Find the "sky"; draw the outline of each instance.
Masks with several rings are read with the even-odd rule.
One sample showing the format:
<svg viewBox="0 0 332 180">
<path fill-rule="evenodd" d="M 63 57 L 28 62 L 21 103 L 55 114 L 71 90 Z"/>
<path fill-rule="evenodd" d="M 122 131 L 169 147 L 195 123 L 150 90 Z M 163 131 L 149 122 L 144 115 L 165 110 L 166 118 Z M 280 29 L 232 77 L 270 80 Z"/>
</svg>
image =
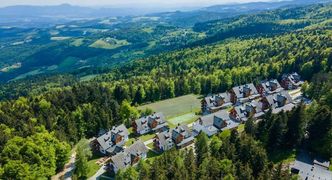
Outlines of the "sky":
<svg viewBox="0 0 332 180">
<path fill-rule="evenodd" d="M 0 0 L 0 6 L 2 7 L 16 5 L 57 5 L 66 3 L 67 4 L 77 5 L 84 6 L 118 6 L 116 7 L 122 6 L 126 7 L 131 6 L 140 6 L 144 7 L 145 6 L 204 6 L 218 4 L 241 3 L 250 2 L 265 1 L 272 1 L 270 0 Z"/>
</svg>

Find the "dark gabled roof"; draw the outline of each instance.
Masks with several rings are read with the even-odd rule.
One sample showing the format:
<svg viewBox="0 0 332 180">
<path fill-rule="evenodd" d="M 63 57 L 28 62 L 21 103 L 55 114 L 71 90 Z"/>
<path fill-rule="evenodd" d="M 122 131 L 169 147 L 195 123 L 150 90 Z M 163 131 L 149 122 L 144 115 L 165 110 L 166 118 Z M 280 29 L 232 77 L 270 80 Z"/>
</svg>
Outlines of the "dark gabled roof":
<svg viewBox="0 0 332 180">
<path fill-rule="evenodd" d="M 248 117 L 250 112 L 247 112 L 251 109 L 249 108 L 255 108 L 256 113 L 252 116 L 255 118 L 258 118 L 264 115 L 264 111 L 262 109 L 262 103 L 256 101 L 252 101 L 248 103 L 246 103 L 246 104 L 234 107 L 235 110 L 238 116 L 237 119 L 240 120 L 246 121 Z"/>
<path fill-rule="evenodd" d="M 141 140 L 137 141 L 133 144 L 124 150 L 111 157 L 111 160 L 115 166 L 119 169 L 121 169 L 125 168 L 131 164 L 131 156 L 138 156 L 148 152 L 148 150 L 147 148 Z"/>
<path fill-rule="evenodd" d="M 181 142 L 177 144 L 177 146 L 181 146 L 185 144 L 194 140 L 194 138 L 195 137 L 192 136 L 188 137 L 184 139 L 183 138 L 183 142 L 182 140 Z"/>
<path fill-rule="evenodd" d="M 278 80 L 274 79 L 266 81 L 263 81 L 260 83 L 266 93 L 270 94 L 282 91 L 283 89 L 279 83 Z M 277 88 L 274 90 L 272 92 L 270 88 L 274 85 L 272 84 L 274 84 L 275 84 Z"/>
<path fill-rule="evenodd" d="M 142 117 L 136 120 L 135 119 L 136 126 L 137 124 L 137 129 L 138 131 L 150 129 L 151 130 L 149 126 L 149 122 L 151 122 L 153 120 L 157 120 L 158 124 L 158 126 L 162 125 L 162 127 L 165 126 L 167 126 L 167 123 L 164 116 L 162 112 L 157 112 L 159 113 L 155 113 L 151 115 Z"/>
<path fill-rule="evenodd" d="M 284 74 L 282 77 L 282 79 L 286 80 L 286 79 L 290 81 L 292 84 L 296 85 L 300 85 L 304 82 L 300 80 L 302 79 L 301 78 L 299 74 L 295 72 L 296 73 Z"/>
<path fill-rule="evenodd" d="M 161 133 L 157 134 L 158 139 L 160 144 L 164 146 L 165 145 L 170 144 L 174 144 L 172 138 L 172 136 L 171 131 L 167 130 L 169 131 L 165 131 Z"/>
<path fill-rule="evenodd" d="M 287 98 L 286 99 L 286 104 L 292 103 L 292 99 L 290 95 L 287 91 L 281 91 L 281 92 L 274 94 L 266 96 L 266 98 L 268 102 L 272 109 L 278 108 L 278 96 L 281 97 Z"/>
<path fill-rule="evenodd" d="M 290 111 L 296 106 L 292 103 L 288 103 L 290 104 L 286 104 L 285 106 L 272 109 L 272 113 L 275 114 L 277 114 L 281 112 L 281 111 L 288 112 L 286 111 Z"/>
<path fill-rule="evenodd" d="M 242 118 L 246 117 L 246 113 L 247 113 L 244 106 L 242 105 L 238 106 L 235 106 L 234 109 L 236 112 L 238 116 L 238 118 Z"/>
<path fill-rule="evenodd" d="M 251 90 L 251 94 L 253 95 L 257 95 L 258 93 L 258 92 L 256 88 L 253 84 L 254 83 L 249 83 L 251 84 L 247 84 L 239 86 L 233 87 L 232 89 L 237 97 L 238 98 L 244 98 L 243 89 L 245 88 L 249 88 Z"/>
<path fill-rule="evenodd" d="M 125 168 L 131 164 L 131 161 L 130 154 L 129 154 L 124 151 L 123 151 L 119 153 L 118 153 L 114 156 L 111 157 L 111 161 L 113 162 L 114 166 L 115 166 L 119 169 L 121 169 Z"/>
<path fill-rule="evenodd" d="M 114 126 L 112 129 L 101 136 L 97 138 L 97 140 L 101 147 L 105 150 L 112 151 L 107 149 L 112 149 L 114 150 L 116 145 L 112 141 L 112 137 L 117 134 L 118 134 L 124 137 L 124 136 L 128 136 L 129 133 L 128 132 L 127 128 L 122 124 L 116 127 Z"/>
<path fill-rule="evenodd" d="M 192 134 L 188 126 L 186 125 L 182 125 L 178 126 L 171 131 L 172 133 L 172 139 L 174 140 L 177 136 L 178 135 L 180 134 L 184 136 L 185 139 L 191 137 L 192 135 Z"/>
<path fill-rule="evenodd" d="M 126 125 L 122 124 L 116 127 L 113 127 L 111 131 L 111 133 L 118 134 L 120 134 L 122 136 L 128 136 L 129 134 L 128 129 L 124 126 Z"/>
<path fill-rule="evenodd" d="M 215 113 L 200 117 L 199 123 L 203 126 L 212 126 L 214 124 L 214 120 L 215 118 L 219 118 L 225 120 L 226 120 L 230 119 L 229 114 L 227 110 L 221 110 Z"/>
<path fill-rule="evenodd" d="M 136 141 L 134 144 L 133 144 L 127 148 L 125 149 L 125 153 L 126 152 L 132 155 L 138 155 L 138 154 L 140 155 L 148 152 L 148 149 L 141 140 Z"/>
<path fill-rule="evenodd" d="M 227 92 L 223 93 L 221 93 L 214 95 L 205 97 L 206 106 L 209 108 L 213 109 L 229 105 L 230 102 L 231 104 L 230 98 L 230 94 Z M 223 99 L 225 103 L 223 105 L 219 106 L 218 106 L 217 102 L 218 98 Z"/>
<path fill-rule="evenodd" d="M 227 122 L 226 120 L 227 126 L 221 129 L 221 131 L 226 131 L 224 130 L 232 129 L 240 125 L 240 123 L 234 121 L 230 119 L 231 120 L 227 120 Z"/>
</svg>

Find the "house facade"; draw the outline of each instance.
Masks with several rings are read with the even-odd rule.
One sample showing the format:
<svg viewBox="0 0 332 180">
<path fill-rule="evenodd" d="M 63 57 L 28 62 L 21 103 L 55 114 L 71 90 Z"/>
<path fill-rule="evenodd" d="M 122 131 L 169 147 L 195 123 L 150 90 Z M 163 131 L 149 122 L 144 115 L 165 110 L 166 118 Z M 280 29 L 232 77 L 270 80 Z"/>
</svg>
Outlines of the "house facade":
<svg viewBox="0 0 332 180">
<path fill-rule="evenodd" d="M 134 165 L 142 159 L 145 159 L 147 156 L 148 149 L 147 148 L 141 140 L 137 141 L 133 144 L 124 150 L 120 152 L 114 156 L 111 157 L 109 166 L 111 171 L 113 171 L 115 174 L 118 170 L 123 169 L 124 169 L 130 166 Z"/>
<path fill-rule="evenodd" d="M 168 125 L 163 114 L 164 113 L 158 112 L 160 113 L 153 113 L 153 114 L 148 116 L 142 117 L 136 120 L 132 123 L 132 126 L 135 132 L 140 135 L 146 134 L 152 132 L 160 132 L 164 131 L 168 129 Z"/>
<path fill-rule="evenodd" d="M 174 146 L 175 148 L 175 143 L 174 143 L 172 138 L 172 134 L 170 130 L 169 130 L 157 134 L 154 140 L 154 146 L 157 150 L 162 152 L 165 151 L 172 149 Z"/>
<path fill-rule="evenodd" d="M 193 138 L 192 133 L 187 125 L 179 125 L 171 131 L 172 138 L 177 148 L 182 148 L 187 146 L 193 143 L 194 141 L 194 136 Z"/>
</svg>

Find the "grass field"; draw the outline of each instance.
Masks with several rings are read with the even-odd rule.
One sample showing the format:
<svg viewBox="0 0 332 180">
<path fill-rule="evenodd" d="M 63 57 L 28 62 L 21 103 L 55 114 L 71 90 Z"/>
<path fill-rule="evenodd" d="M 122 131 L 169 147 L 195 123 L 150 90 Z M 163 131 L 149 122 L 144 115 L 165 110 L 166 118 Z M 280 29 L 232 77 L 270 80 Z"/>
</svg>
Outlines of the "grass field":
<svg viewBox="0 0 332 180">
<path fill-rule="evenodd" d="M 182 115 L 169 119 L 168 120 L 170 127 L 174 127 L 178 125 L 179 124 L 189 124 L 195 121 L 200 117 L 197 115 L 193 112 L 194 113 L 190 113 Z"/>
<path fill-rule="evenodd" d="M 76 39 L 72 42 L 70 44 L 77 47 L 83 45 L 84 41 L 83 43 L 84 39 L 82 38 L 78 39 Z"/>
<path fill-rule="evenodd" d="M 138 107 L 138 109 L 143 110 L 147 108 L 151 109 L 156 112 L 163 112 L 166 117 L 166 119 L 171 119 L 176 117 L 181 116 L 194 112 L 199 111 L 201 107 L 201 101 L 199 98 L 199 96 L 191 94 L 192 95 L 188 95 L 170 99 L 157 102 L 145 105 Z"/>
<path fill-rule="evenodd" d="M 50 39 L 54 41 L 60 41 L 69 39 L 72 37 L 65 37 L 60 36 L 56 37 L 51 37 Z"/>
<path fill-rule="evenodd" d="M 89 46 L 95 48 L 110 49 L 114 49 L 118 48 L 122 46 L 129 45 L 130 43 L 128 41 L 124 40 L 119 40 L 111 38 L 107 40 L 100 39 L 96 41 L 92 44 Z"/>
</svg>

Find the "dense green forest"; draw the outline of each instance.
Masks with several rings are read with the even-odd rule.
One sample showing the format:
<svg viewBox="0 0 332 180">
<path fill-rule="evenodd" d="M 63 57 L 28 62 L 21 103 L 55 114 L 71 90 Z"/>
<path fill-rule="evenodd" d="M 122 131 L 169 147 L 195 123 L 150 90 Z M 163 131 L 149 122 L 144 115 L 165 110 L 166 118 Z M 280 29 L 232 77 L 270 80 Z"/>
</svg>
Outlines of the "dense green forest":
<svg viewBox="0 0 332 180">
<path fill-rule="evenodd" d="M 263 121 L 256 124 L 248 120 L 244 133 L 233 131 L 229 137 L 217 136 L 208 141 L 203 133 L 196 140 L 195 158 L 193 151 L 170 151 L 157 158 L 152 162 L 142 162 L 135 168 L 131 168 L 118 174 L 119 179 L 206 179 L 241 179 L 245 176 L 249 179 L 290 179 L 289 175 L 280 162 L 275 163 L 273 157 L 276 149 L 288 151 L 302 147 L 327 158 L 332 158 L 332 120 L 331 116 L 332 106 L 332 31 L 330 22 L 332 5 L 320 5 L 311 7 L 272 11 L 266 14 L 273 14 L 280 12 L 291 19 L 318 19 L 297 28 L 270 34 L 241 37 L 236 36 L 211 44 L 207 41 L 198 46 L 193 46 L 133 61 L 114 68 L 93 71 L 104 73 L 86 81 L 81 81 L 80 74 L 85 74 L 83 69 L 74 73 L 40 76 L 14 81 L 0 85 L 0 179 L 28 179 L 49 178 L 64 166 L 69 157 L 69 150 L 82 138 L 90 138 L 97 135 L 99 131 L 121 123 L 130 124 L 131 120 L 138 117 L 139 113 L 133 106 L 192 93 L 199 94 L 206 94 L 225 91 L 235 85 L 271 78 L 279 78 L 284 73 L 297 71 L 308 81 L 303 87 L 304 94 L 315 101 L 309 106 L 301 106 L 290 112 L 277 115 L 267 114 Z M 304 132 L 309 132 L 308 138 Z M 254 21 L 260 21 L 259 17 Z M 221 27 L 216 27 L 214 31 Z"/>
<path fill-rule="evenodd" d="M 290 112 L 273 115 L 271 111 L 266 114 L 262 121 L 256 123 L 250 118 L 246 123 L 244 132 L 240 133 L 236 130 L 232 130 L 230 135 L 226 137 L 223 133 L 213 136 L 210 141 L 207 136 L 203 133 L 198 136 L 195 145 L 195 156 L 192 149 L 180 151 L 172 150 L 163 154 L 152 161 L 141 161 L 137 167 L 132 167 L 118 173 L 116 178 L 123 179 L 265 179 L 277 180 L 284 179 L 297 179 L 297 176 L 291 176 L 286 166 L 284 166 L 282 159 L 278 159 L 280 154 L 293 151 L 300 148 L 307 149 L 316 154 L 328 158 L 332 158 L 332 93 L 331 88 L 332 78 L 331 73 L 320 73 L 315 75 L 313 82 L 306 87 L 305 92 L 311 97 L 320 94 L 315 99 L 312 105 L 308 106 L 301 105 Z M 309 137 L 305 135 L 309 133 Z"/>
</svg>

